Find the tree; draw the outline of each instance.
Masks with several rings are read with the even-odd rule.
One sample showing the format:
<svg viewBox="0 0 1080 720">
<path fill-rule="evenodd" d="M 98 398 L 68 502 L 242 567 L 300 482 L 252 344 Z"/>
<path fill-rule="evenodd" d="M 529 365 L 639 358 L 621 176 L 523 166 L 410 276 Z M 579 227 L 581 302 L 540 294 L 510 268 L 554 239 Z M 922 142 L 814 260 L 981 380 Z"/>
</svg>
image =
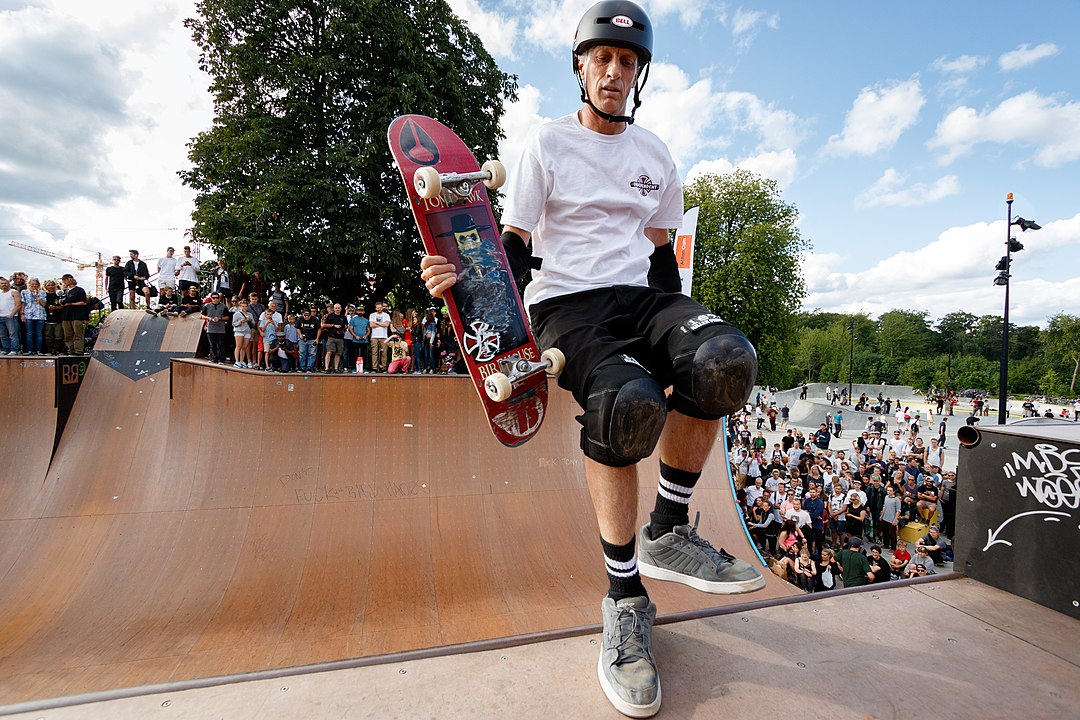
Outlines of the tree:
<svg viewBox="0 0 1080 720">
<path fill-rule="evenodd" d="M 927 313 L 901 310 L 891 310 L 881 315 L 878 322 L 879 326 L 878 347 L 882 356 L 902 362 L 914 357 L 923 357 L 930 346 L 931 336 L 927 321 Z"/>
<path fill-rule="evenodd" d="M 248 273 L 258 270 L 309 298 L 352 299 L 371 290 L 377 298 L 393 292 L 401 299 L 423 299 L 417 276 L 421 245 L 400 178 L 393 165 L 385 132 L 393 117 L 408 112 L 435 116 L 454 129 L 480 157 L 495 157 L 504 100 L 516 97 L 516 79 L 501 72 L 479 40 L 442 0 L 401 0 L 391 3 L 356 0 L 201 0 L 197 5 L 199 16 L 185 22 L 200 50 L 200 68 L 211 75 L 215 109 L 214 124 L 188 144 L 192 168 L 178 174 L 197 193 L 192 236 L 209 243 L 232 270 Z"/>
<path fill-rule="evenodd" d="M 1071 380 L 1069 386 L 1069 393 L 1073 395 L 1076 391 L 1077 376 L 1080 371 L 1080 317 L 1059 313 L 1050 317 L 1045 335 L 1045 347 L 1051 364 L 1056 365 L 1065 361 L 1070 367 L 1066 368 L 1071 374 Z"/>
<path fill-rule="evenodd" d="M 977 349 L 972 339 L 972 334 L 979 318 L 971 313 L 960 311 L 945 314 L 938 322 L 936 329 L 938 336 L 937 341 L 938 349 L 942 352 L 954 355 L 976 353 Z"/>
<path fill-rule="evenodd" d="M 795 224 L 799 212 L 794 206 L 782 201 L 775 182 L 742 169 L 726 175 L 705 174 L 684 188 L 685 205 L 700 207 L 695 252 L 694 297 L 710 310 L 742 330 L 756 347 L 759 355 L 759 382 L 784 387 L 790 387 L 797 378 L 794 360 L 796 345 L 796 316 L 806 292 L 799 261 L 800 253 L 809 248 Z"/>
</svg>

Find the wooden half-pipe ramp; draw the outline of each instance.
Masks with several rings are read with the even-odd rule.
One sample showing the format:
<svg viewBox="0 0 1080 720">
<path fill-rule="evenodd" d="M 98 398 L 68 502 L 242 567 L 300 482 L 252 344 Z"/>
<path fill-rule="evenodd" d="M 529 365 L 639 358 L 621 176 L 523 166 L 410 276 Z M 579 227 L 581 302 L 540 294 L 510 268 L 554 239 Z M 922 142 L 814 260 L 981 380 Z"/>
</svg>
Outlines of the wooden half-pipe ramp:
<svg viewBox="0 0 1080 720">
<path fill-rule="evenodd" d="M 489 435 L 468 378 L 440 376 L 335 376 L 269 375 L 178 359 L 169 371 L 122 372 L 155 360 L 148 350 L 130 350 L 133 334 L 118 333 L 114 348 L 95 354 L 71 421 L 41 489 L 0 524 L 0 704 L 157 683 L 257 671 L 594 625 L 606 585 L 596 526 L 584 481 L 570 396 L 555 391 L 542 432 L 522 448 L 506 449 Z M 753 557 L 732 501 L 722 449 L 718 447 L 696 491 L 692 511 L 701 511 L 701 532 L 745 559 Z M 790 595 L 794 588 L 767 573 L 767 589 L 745 596 L 717 597 L 668 583 L 652 582 L 649 590 L 664 614 Z M 642 464 L 640 517 L 646 517 L 655 492 L 657 467 L 653 459 Z M 181 340 L 175 340 L 190 355 L 198 333 Z"/>
</svg>

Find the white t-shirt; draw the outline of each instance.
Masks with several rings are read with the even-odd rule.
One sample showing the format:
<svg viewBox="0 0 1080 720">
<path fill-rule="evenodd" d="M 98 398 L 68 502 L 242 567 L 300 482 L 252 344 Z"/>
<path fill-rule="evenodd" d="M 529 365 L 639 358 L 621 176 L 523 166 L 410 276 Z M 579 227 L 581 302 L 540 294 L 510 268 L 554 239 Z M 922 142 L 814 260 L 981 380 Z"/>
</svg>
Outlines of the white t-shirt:
<svg viewBox="0 0 1080 720">
<path fill-rule="evenodd" d="M 533 253 L 544 262 L 525 291 L 525 306 L 557 296 L 615 285 L 647 286 L 650 254 L 656 249 L 644 233 L 645 228 L 677 228 L 681 222 L 683 210 L 681 181 L 667 147 L 652 133 L 636 125 L 629 125 L 624 132 L 609 137 L 582 127 L 575 113 L 540 126 L 530 137 L 508 180 L 502 223 L 531 232 Z"/>
<path fill-rule="evenodd" d="M 797 511 L 792 508 L 787 511 L 785 515 L 785 519 L 793 519 L 796 521 L 797 527 L 802 528 L 810 526 L 812 521 L 807 510 L 801 510 Z"/>
<path fill-rule="evenodd" d="M 158 258 L 157 263 L 158 279 L 159 284 L 163 282 L 174 285 L 176 281 L 176 270 L 178 265 L 178 261 L 176 257 L 170 257 L 167 256 Z"/>
<path fill-rule="evenodd" d="M 179 280 L 194 282 L 198 281 L 197 271 L 198 265 L 198 261 L 193 257 L 181 257 L 176 259 L 179 270 Z M 185 261 L 191 264 L 186 267 L 182 266 Z"/>
<path fill-rule="evenodd" d="M 371 314 L 369 318 L 371 331 L 370 339 L 388 339 L 389 327 L 377 327 L 374 322 L 389 322 L 391 319 L 390 315 L 384 312 L 381 313 L 377 312 Z"/>
<path fill-rule="evenodd" d="M 18 292 L 14 290 L 0 292 L 0 317 L 13 317 L 15 312 L 16 300 L 19 296 Z"/>
</svg>

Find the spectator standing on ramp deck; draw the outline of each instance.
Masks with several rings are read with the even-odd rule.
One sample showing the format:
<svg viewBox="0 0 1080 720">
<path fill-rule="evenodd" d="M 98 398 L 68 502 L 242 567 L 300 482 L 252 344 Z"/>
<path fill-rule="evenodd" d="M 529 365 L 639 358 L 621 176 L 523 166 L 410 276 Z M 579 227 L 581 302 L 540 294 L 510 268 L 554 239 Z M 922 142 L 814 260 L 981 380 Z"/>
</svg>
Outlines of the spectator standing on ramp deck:
<svg viewBox="0 0 1080 720">
<path fill-rule="evenodd" d="M 631 1 L 609 0 L 592 5 L 580 21 L 571 51 L 583 106 L 575 113 L 542 125 L 529 139 L 507 187 L 502 239 L 516 279 L 536 270 L 523 298 L 542 347 L 559 347 L 568 358 L 558 384 L 572 393 L 585 412 L 580 416 L 585 475 L 597 517 L 610 588 L 601 605 L 604 628 L 598 670 L 601 687 L 612 704 L 625 715 L 648 718 L 660 709 L 661 688 L 650 641 L 656 610 L 640 574 L 718 593 L 747 592 L 765 586 L 757 569 L 711 546 L 689 522 L 689 503 L 710 450 L 716 445 L 720 418 L 740 408 L 751 393 L 757 370 L 757 354 L 745 335 L 680 292 L 678 268 L 668 231 L 680 225 L 683 210 L 681 182 L 668 150 L 656 136 L 632 123 L 652 56 L 652 25 L 646 13 Z M 659 446 L 660 482 L 650 523 L 637 528 L 637 463 Z M 457 280 L 456 269 L 440 256 L 426 256 L 420 267 L 430 293 L 438 298 Z M 630 116 L 625 115 L 632 92 L 634 104 Z"/>
</svg>

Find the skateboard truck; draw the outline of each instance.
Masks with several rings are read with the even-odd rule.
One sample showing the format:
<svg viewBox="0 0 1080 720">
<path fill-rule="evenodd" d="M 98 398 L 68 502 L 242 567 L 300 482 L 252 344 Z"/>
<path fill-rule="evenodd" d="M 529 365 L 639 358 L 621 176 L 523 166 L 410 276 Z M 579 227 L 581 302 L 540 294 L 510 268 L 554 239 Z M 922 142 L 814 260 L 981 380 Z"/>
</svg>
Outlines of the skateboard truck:
<svg viewBox="0 0 1080 720">
<path fill-rule="evenodd" d="M 542 372 L 546 372 L 553 376 L 560 374 L 565 364 L 565 357 L 561 351 L 555 348 L 542 351 L 540 363 L 515 355 L 508 356 L 497 360 L 500 371 L 487 376 L 484 381 L 484 389 L 489 398 L 496 402 L 503 402 L 511 396 L 514 389 L 536 374 Z"/>
<path fill-rule="evenodd" d="M 417 169 L 413 177 L 414 187 L 417 193 L 422 199 L 431 200 L 441 195 L 446 205 L 451 207 L 466 202 L 470 197 L 477 184 L 482 182 L 489 190 L 500 187 L 505 183 L 506 175 L 505 168 L 499 160 L 487 160 L 479 171 L 466 173 L 440 173 L 433 167 L 422 167 Z"/>
</svg>

